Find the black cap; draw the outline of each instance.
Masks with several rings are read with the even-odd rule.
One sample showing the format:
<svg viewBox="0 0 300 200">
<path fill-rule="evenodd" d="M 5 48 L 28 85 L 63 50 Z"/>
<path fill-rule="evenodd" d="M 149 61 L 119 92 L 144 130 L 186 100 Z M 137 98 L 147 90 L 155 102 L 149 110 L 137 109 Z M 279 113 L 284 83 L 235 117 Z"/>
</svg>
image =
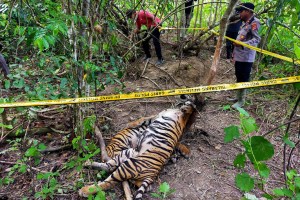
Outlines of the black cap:
<svg viewBox="0 0 300 200">
<path fill-rule="evenodd" d="M 240 4 L 239 5 L 236 9 L 235 8 L 236 12 L 242 12 L 244 10 L 249 10 L 253 12 L 255 6 L 253 6 L 255 5 L 249 2 Z"/>
</svg>

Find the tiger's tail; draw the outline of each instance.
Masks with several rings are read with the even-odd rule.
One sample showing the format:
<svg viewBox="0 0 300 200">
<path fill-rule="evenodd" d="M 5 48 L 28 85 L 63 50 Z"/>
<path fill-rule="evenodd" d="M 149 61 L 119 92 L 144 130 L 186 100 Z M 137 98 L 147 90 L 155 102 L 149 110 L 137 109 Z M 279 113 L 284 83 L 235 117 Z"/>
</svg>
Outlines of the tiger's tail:
<svg viewBox="0 0 300 200">
<path fill-rule="evenodd" d="M 148 190 L 149 186 L 153 183 L 154 179 L 150 178 L 145 178 L 147 179 L 144 179 L 140 187 L 138 188 L 137 193 L 134 199 L 137 200 L 142 200 L 142 197 L 144 193 Z"/>
</svg>

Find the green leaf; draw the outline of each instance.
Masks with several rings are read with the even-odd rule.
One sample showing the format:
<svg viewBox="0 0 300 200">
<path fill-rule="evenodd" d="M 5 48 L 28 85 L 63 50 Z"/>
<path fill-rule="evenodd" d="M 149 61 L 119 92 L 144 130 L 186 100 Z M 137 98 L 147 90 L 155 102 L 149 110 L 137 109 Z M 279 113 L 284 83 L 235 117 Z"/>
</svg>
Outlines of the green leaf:
<svg viewBox="0 0 300 200">
<path fill-rule="evenodd" d="M 238 107 L 237 109 L 242 116 L 250 117 L 249 116 L 249 114 L 242 108 Z"/>
<path fill-rule="evenodd" d="M 166 182 L 164 182 L 160 185 L 159 190 L 159 191 L 163 193 L 167 193 L 170 189 L 170 187 L 168 183 Z"/>
<path fill-rule="evenodd" d="M 98 191 L 96 196 L 95 196 L 94 200 L 106 200 L 105 192 L 103 191 Z"/>
<path fill-rule="evenodd" d="M 4 85 L 5 89 L 9 89 L 11 85 L 11 82 L 9 80 L 5 80 L 4 83 Z"/>
<path fill-rule="evenodd" d="M 4 112 L 4 108 L 0 108 L 0 114 Z"/>
<path fill-rule="evenodd" d="M 261 196 L 264 197 L 269 200 L 272 200 L 274 197 L 271 195 L 266 193 Z"/>
<path fill-rule="evenodd" d="M 8 129 L 13 129 L 13 126 L 11 125 L 7 125 L 0 123 L 0 127 L 2 127 Z"/>
<path fill-rule="evenodd" d="M 270 159 L 274 154 L 274 148 L 273 146 L 268 140 L 261 136 L 254 136 L 249 139 L 252 152 L 253 156 L 254 156 L 256 161 L 264 161 Z M 251 152 L 251 151 L 247 152 L 247 153 Z M 249 159 L 251 157 L 250 155 Z"/>
<path fill-rule="evenodd" d="M 47 40 L 44 38 L 42 38 L 43 49 L 48 49 L 49 48 L 49 44 Z"/>
<path fill-rule="evenodd" d="M 36 156 L 38 153 L 37 149 L 35 148 L 37 147 L 31 147 L 28 149 L 27 150 L 25 153 L 25 156 L 30 157 Z"/>
<path fill-rule="evenodd" d="M 90 187 L 88 191 L 92 193 L 96 192 L 98 189 L 98 188 L 91 187 L 91 189 Z"/>
<path fill-rule="evenodd" d="M 107 43 L 103 43 L 103 49 L 106 53 L 107 52 L 110 50 L 110 45 Z"/>
<path fill-rule="evenodd" d="M 61 80 L 60 78 L 60 88 L 63 88 L 67 85 L 68 81 L 66 78 L 62 78 Z"/>
<path fill-rule="evenodd" d="M 246 173 L 240 173 L 242 174 L 237 174 L 236 178 L 235 179 L 236 186 L 241 190 L 247 192 L 251 191 L 254 187 L 254 179 L 250 177 L 250 175 Z"/>
<path fill-rule="evenodd" d="M 276 189 L 275 190 L 274 188 L 273 193 L 278 196 L 282 196 L 293 197 L 293 192 L 292 191 L 285 188 L 282 189 L 278 188 Z"/>
<path fill-rule="evenodd" d="M 45 144 L 41 143 L 40 145 L 39 143 L 38 149 L 41 150 L 45 150 L 47 147 Z"/>
<path fill-rule="evenodd" d="M 38 38 L 34 41 L 34 45 L 38 47 L 40 51 L 43 51 L 44 47 L 43 40 L 43 38 Z"/>
<path fill-rule="evenodd" d="M 225 105 L 225 107 L 224 105 L 222 109 L 225 111 L 226 110 L 228 110 L 232 107 L 229 105 Z"/>
<path fill-rule="evenodd" d="M 237 126 L 231 125 L 233 126 L 231 126 L 224 128 L 225 135 L 224 140 L 225 144 L 226 143 L 232 142 L 235 139 L 239 138 L 240 136 L 239 130 Z"/>
<path fill-rule="evenodd" d="M 294 51 L 297 58 L 298 59 L 300 59 L 300 48 L 295 42 L 294 45 Z"/>
<path fill-rule="evenodd" d="M 259 162 L 254 165 L 255 167 L 255 169 L 257 169 L 261 177 L 268 178 L 270 174 L 270 170 L 266 164 L 264 163 Z"/>
<path fill-rule="evenodd" d="M 23 164 L 22 164 L 19 169 L 18 171 L 21 173 L 25 173 L 27 169 L 27 166 Z"/>
<path fill-rule="evenodd" d="M 273 193 L 277 196 L 284 196 L 284 192 L 281 190 L 283 189 L 277 188 L 273 190 Z"/>
<path fill-rule="evenodd" d="M 300 188 L 300 177 L 296 177 L 295 180 L 295 186 L 298 188 Z"/>
<path fill-rule="evenodd" d="M 245 154 L 238 154 L 235 159 L 234 162 L 233 161 L 235 167 L 240 168 L 244 168 L 245 166 L 246 158 Z"/>
<path fill-rule="evenodd" d="M 116 65 L 116 61 L 115 57 L 111 56 L 110 57 L 110 62 L 113 67 L 117 66 Z"/>
<path fill-rule="evenodd" d="M 24 79 L 22 78 L 18 80 L 16 80 L 13 82 L 13 86 L 19 89 L 23 88 L 25 83 Z"/>
<path fill-rule="evenodd" d="M 295 147 L 295 143 L 290 140 L 289 139 L 287 134 L 285 134 L 283 138 L 284 143 L 288 145 L 289 147 L 294 148 Z"/>
<path fill-rule="evenodd" d="M 300 90 L 300 83 L 294 83 L 293 85 L 295 89 Z"/>
<path fill-rule="evenodd" d="M 288 179 L 289 180 L 293 180 L 294 177 L 297 176 L 297 171 L 293 169 L 293 170 L 288 171 L 287 170 L 286 175 Z"/>
<path fill-rule="evenodd" d="M 37 180 L 41 180 L 44 179 L 44 174 L 42 173 L 38 173 L 36 177 L 37 177 Z"/>
<path fill-rule="evenodd" d="M 242 118 L 241 121 L 241 125 L 243 130 L 245 134 L 248 134 L 253 132 L 257 130 L 257 126 L 255 122 L 255 119 L 251 118 Z"/>
<path fill-rule="evenodd" d="M 51 178 L 49 184 L 50 187 L 56 187 L 57 183 L 58 183 L 56 179 L 55 178 Z"/>
<path fill-rule="evenodd" d="M 152 196 L 156 198 L 160 198 L 161 196 L 159 194 L 155 193 L 151 193 L 151 197 Z"/>
<path fill-rule="evenodd" d="M 112 35 L 111 38 L 111 44 L 114 46 L 118 44 L 118 38 L 114 35 Z"/>
</svg>

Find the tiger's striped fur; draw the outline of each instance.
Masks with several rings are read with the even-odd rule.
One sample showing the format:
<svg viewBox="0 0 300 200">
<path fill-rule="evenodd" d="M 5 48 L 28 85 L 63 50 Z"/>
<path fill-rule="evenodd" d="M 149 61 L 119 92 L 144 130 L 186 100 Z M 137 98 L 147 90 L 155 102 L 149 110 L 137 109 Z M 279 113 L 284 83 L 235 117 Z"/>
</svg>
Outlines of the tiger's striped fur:
<svg viewBox="0 0 300 200">
<path fill-rule="evenodd" d="M 141 120 L 137 123 L 141 125 L 131 127 L 131 129 L 124 131 L 123 134 L 118 134 L 113 138 L 111 143 L 107 147 L 109 156 L 113 156 L 112 159 L 105 163 L 100 163 L 100 168 L 109 171 L 113 171 L 113 173 L 102 182 L 98 182 L 97 186 L 93 185 L 83 187 L 79 191 L 80 196 L 87 196 L 96 192 L 96 188 L 99 187 L 103 190 L 111 189 L 116 183 L 128 180 L 134 181 L 135 185 L 139 187 L 135 199 L 142 199 L 143 194 L 151 183 L 152 183 L 168 160 L 176 147 L 180 149 L 188 151 L 185 146 L 179 143 L 179 141 L 190 118 L 190 116 L 194 114 L 195 110 L 193 103 L 188 101 L 178 109 L 169 109 L 159 113 L 156 117 L 151 117 L 147 120 Z"/>
</svg>

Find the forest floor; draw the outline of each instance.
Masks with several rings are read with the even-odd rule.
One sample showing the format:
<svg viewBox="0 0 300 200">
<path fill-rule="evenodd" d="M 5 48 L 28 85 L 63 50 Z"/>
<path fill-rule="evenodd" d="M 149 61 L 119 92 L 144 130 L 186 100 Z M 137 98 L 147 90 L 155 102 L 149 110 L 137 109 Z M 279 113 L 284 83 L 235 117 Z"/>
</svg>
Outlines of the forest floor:
<svg viewBox="0 0 300 200">
<path fill-rule="evenodd" d="M 204 93 L 206 104 L 198 116 L 190 131 L 183 138 L 183 143 L 189 146 L 192 153 L 191 158 L 187 159 L 181 158 L 175 164 L 169 163 L 164 167 L 154 184 L 152 192 L 156 192 L 161 182 L 166 182 L 176 191 L 166 198 L 174 200 L 231 199 L 240 199 L 244 195 L 235 185 L 235 174 L 245 171 L 257 178 L 257 174 L 248 161 L 245 169 L 238 169 L 233 166 L 233 161 L 238 153 L 243 152 L 243 146 L 237 141 L 228 144 L 224 142 L 224 128 L 233 125 L 239 125 L 239 113 L 232 109 L 224 109 L 224 106 L 231 105 L 226 98 L 234 95 L 234 91 L 221 91 L 219 92 Z M 208 70 L 211 66 L 213 51 L 203 48 L 198 56 L 184 54 L 181 60 L 168 43 L 162 43 L 165 64 L 157 68 L 153 63 L 157 60 L 154 55 L 147 66 L 140 60 L 135 61 L 127 70 L 125 81 L 125 92 L 151 91 L 161 89 L 166 89 L 201 86 L 205 84 Z M 35 191 L 41 190 L 41 181 L 32 178 L 40 171 L 51 171 L 54 167 L 58 167 L 60 175 L 58 179 L 60 186 L 64 190 L 63 194 L 55 192 L 53 199 L 84 199 L 78 197 L 78 193 L 74 186 L 76 181 L 80 179 L 82 171 L 90 176 L 91 181 L 96 181 L 95 172 L 89 169 L 79 171 L 65 169 L 61 166 L 77 154 L 74 150 L 69 149 L 45 154 L 40 165 L 26 173 L 14 177 L 14 183 L 0 187 L 0 199 L 21 199 L 25 197 L 33 200 Z M 155 98 L 97 103 L 97 116 L 104 116 L 101 126 L 104 138 L 108 140 L 115 133 L 125 127 L 127 123 L 139 118 L 156 114 L 175 105 L 179 97 L 162 97 Z M 287 120 L 290 109 L 287 97 L 281 87 L 274 87 L 250 89 L 247 98 L 245 109 L 256 121 L 259 128 L 256 134 L 261 135 L 278 126 Z M 275 146 L 275 156 L 267 162 L 271 170 L 271 174 L 264 187 L 265 191 L 271 192 L 272 188 L 284 186 L 283 165 L 283 154 L 282 129 L 273 132 L 266 137 Z M 7 144 L 0 147 L 0 178 L 7 176 L 6 170 L 20 158 L 21 149 L 17 151 L 11 149 L 12 144 Z M 234 68 L 232 64 L 221 58 L 213 84 L 235 83 Z M 26 137 L 31 139 L 35 138 L 49 146 L 60 146 L 64 144 L 63 134 L 55 133 L 41 135 L 27 135 Z M 109 191 L 107 199 L 124 199 L 121 186 Z M 300 169 L 300 157 L 299 148 L 294 150 L 291 160 L 291 167 Z M 299 129 L 299 125 L 292 124 L 290 134 L 295 136 Z M 115 94 L 114 87 L 108 88 L 99 95 Z M 68 113 L 64 113 L 60 118 L 55 119 L 56 123 L 66 123 L 64 118 Z M 250 192 L 259 198 L 263 194 L 260 190 L 256 189 Z M 148 191 L 142 199 L 149 200 L 154 199 Z M 37 126 L 40 122 L 36 121 L 29 126 Z M 287 151 L 286 156 L 290 156 Z"/>
</svg>

